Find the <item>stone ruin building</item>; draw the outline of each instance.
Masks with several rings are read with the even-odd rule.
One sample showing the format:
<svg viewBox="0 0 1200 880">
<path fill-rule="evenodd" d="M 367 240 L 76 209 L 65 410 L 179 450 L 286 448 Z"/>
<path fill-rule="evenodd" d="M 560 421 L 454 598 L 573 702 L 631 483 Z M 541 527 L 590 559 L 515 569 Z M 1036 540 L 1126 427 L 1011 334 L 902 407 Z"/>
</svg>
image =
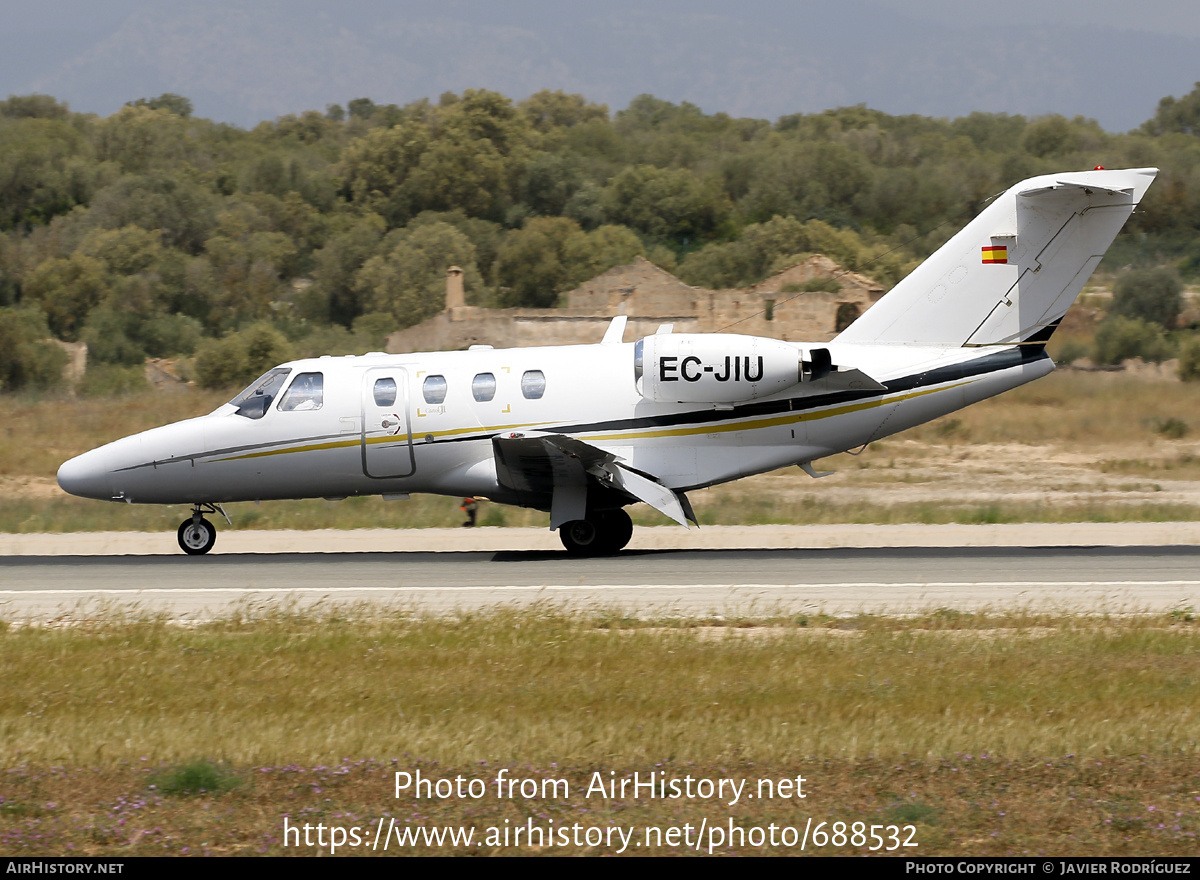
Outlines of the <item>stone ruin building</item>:
<svg viewBox="0 0 1200 880">
<path fill-rule="evenodd" d="M 627 315 L 626 342 L 654 333 L 661 324 L 674 324 L 674 332 L 725 332 L 769 337 L 792 341 L 827 342 L 883 295 L 885 289 L 871 278 L 844 270 L 824 255 L 817 255 L 745 289 L 711 290 L 690 286 L 642 257 L 627 265 L 612 268 L 565 295 L 565 307 L 545 309 L 492 309 L 465 305 L 461 270 L 452 266 L 447 277 L 446 309 L 426 321 L 389 335 L 386 350 L 391 353 L 436 350 L 460 350 L 479 343 L 500 348 L 599 342 L 613 316 Z M 800 287 L 817 279 L 835 279 L 841 290 L 798 292 Z"/>
</svg>

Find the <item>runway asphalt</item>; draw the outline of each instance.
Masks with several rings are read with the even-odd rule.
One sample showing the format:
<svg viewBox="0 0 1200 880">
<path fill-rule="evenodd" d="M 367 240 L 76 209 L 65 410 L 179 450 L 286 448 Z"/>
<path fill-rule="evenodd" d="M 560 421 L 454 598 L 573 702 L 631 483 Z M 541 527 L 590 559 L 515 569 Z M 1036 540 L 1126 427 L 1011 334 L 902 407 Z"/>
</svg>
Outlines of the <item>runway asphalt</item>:
<svg viewBox="0 0 1200 880">
<path fill-rule="evenodd" d="M 158 541 L 160 555 L 73 555 L 69 551 L 96 537 L 47 536 L 39 548 L 50 552 L 15 554 L 10 541 L 30 536 L 7 536 L 0 544 L 0 619 L 19 621 L 90 618 L 105 606 L 165 613 L 177 618 L 205 618 L 226 613 L 235 602 L 259 607 L 288 602 L 301 607 L 369 602 L 436 612 L 543 603 L 574 608 L 608 608 L 641 615 L 688 615 L 917 613 L 945 607 L 964 611 L 1024 609 L 1092 613 L 1159 613 L 1200 607 L 1200 542 L 1195 524 L 1169 524 L 1139 531 L 1142 543 L 1113 546 L 1085 543 L 1106 530 L 1078 534 L 1043 526 L 1004 530 L 993 527 L 834 527 L 834 533 L 798 527 L 755 527 L 731 533 L 707 528 L 711 544 L 742 543 L 742 547 L 691 548 L 654 545 L 689 540 L 684 530 L 640 529 L 629 549 L 614 559 L 570 560 L 547 533 L 511 529 L 490 536 L 424 529 L 423 550 L 271 553 L 270 547 L 301 540 L 307 551 L 338 544 L 336 533 L 259 533 L 260 552 L 235 552 L 188 558 L 174 548 L 174 536 L 125 536 L 124 541 Z M 489 548 L 437 552 L 444 541 L 468 546 L 491 542 Z M 810 546 L 838 542 L 831 535 L 860 546 Z M 1137 539 L 1139 529 L 1123 529 L 1125 540 Z M 389 532 L 392 546 L 407 542 Z"/>
</svg>

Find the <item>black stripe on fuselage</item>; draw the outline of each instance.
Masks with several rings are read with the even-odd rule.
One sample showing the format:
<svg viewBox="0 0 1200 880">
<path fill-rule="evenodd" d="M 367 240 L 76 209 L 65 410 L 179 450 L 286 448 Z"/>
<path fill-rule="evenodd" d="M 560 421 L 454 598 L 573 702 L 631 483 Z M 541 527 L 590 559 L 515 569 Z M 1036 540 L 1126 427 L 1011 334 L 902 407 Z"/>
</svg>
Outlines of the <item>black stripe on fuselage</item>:
<svg viewBox="0 0 1200 880">
<path fill-rule="evenodd" d="M 804 412 L 888 395 L 960 380 L 1003 370 L 1046 358 L 1043 350 L 1012 348 L 986 355 L 982 357 L 885 382 L 886 392 L 870 391 L 845 391 L 813 396 L 773 400 L 739 405 L 730 410 L 707 410 L 559 426 L 553 429 L 556 433 L 575 434 L 704 424 L 792 412 Z M 441 443 L 480 438 L 476 437 L 451 438 Z"/>
</svg>

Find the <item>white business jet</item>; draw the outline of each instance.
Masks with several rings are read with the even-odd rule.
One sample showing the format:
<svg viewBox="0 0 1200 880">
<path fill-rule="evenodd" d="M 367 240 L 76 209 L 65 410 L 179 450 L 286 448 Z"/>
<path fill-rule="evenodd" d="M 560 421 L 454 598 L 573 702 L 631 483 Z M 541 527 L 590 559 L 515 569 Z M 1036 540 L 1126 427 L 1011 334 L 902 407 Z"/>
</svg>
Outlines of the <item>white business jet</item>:
<svg viewBox="0 0 1200 880">
<path fill-rule="evenodd" d="M 1008 190 L 830 343 L 806 344 L 733 334 L 674 334 L 666 327 L 633 343 L 624 343 L 625 317 L 616 317 L 599 344 L 421 353 L 296 360 L 274 368 L 213 413 L 133 435 L 71 459 L 57 471 L 62 489 L 82 497 L 131 503 L 190 504 L 194 513 L 178 527 L 179 545 L 188 554 L 205 554 L 213 547 L 217 531 L 205 516 L 234 501 L 373 495 L 401 499 L 413 492 L 475 497 L 547 511 L 568 553 L 581 556 L 614 554 L 629 542 L 633 527 L 624 507 L 641 500 L 682 525 L 696 521 L 685 492 L 794 464 L 817 476 L 811 462 L 907 429 L 1046 375 L 1054 368 L 1044 345 L 1148 187 L 1157 169 L 1100 170 L 1033 177 Z"/>
</svg>

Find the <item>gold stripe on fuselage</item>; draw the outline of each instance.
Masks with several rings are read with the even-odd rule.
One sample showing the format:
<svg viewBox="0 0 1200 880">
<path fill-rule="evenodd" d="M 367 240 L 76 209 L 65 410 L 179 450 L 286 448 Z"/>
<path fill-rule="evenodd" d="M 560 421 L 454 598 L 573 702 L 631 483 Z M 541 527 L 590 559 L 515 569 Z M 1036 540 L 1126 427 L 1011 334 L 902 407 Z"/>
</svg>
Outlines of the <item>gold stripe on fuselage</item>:
<svg viewBox="0 0 1200 880">
<path fill-rule="evenodd" d="M 580 432 L 579 436 L 594 441 L 611 441 L 689 436 L 761 429 L 808 421 L 813 421 L 866 410 L 956 388 L 976 380 L 971 379 L 950 385 L 811 412 L 790 412 L 784 415 L 748 421 L 732 421 L 680 428 L 655 430 L 639 429 L 604 434 Z M 314 444 L 305 444 L 277 449 L 246 453 L 217 459 L 212 461 L 232 461 L 287 454 L 360 446 L 363 442 L 361 435 L 353 439 Z M 472 428 L 460 428 L 429 432 L 423 436 L 431 436 L 435 439 L 474 433 L 482 435 L 479 439 L 485 439 L 499 432 L 521 429 L 546 428 L 552 431 L 546 423 L 530 423 Z M 394 443 L 401 434 L 366 438 L 366 444 Z"/>
</svg>

